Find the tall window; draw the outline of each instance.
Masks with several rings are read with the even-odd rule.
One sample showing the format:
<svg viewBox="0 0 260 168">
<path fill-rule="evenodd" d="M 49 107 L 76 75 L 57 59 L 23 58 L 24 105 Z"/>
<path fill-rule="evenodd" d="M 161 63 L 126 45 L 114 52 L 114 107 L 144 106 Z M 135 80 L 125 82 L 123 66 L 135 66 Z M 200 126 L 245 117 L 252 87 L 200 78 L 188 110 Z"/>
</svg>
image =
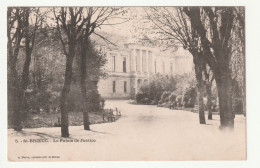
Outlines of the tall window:
<svg viewBox="0 0 260 168">
<path fill-rule="evenodd" d="M 156 62 L 156 60 L 154 63 L 155 71 L 156 74 L 157 72 Z"/>
<path fill-rule="evenodd" d="M 113 81 L 113 91 L 115 94 L 116 90 L 116 81 Z"/>
<path fill-rule="evenodd" d="M 136 68 L 137 72 L 140 72 L 140 51 L 138 48 L 136 51 Z"/>
<path fill-rule="evenodd" d="M 128 82 L 124 81 L 124 93 L 127 93 L 127 83 Z"/>
<path fill-rule="evenodd" d="M 112 71 L 115 71 L 116 66 L 115 68 L 115 60 L 116 62 L 115 57 L 116 56 L 112 56 Z"/>
<path fill-rule="evenodd" d="M 163 61 L 162 64 L 163 73 L 165 73 L 165 63 Z"/>
<path fill-rule="evenodd" d="M 124 57 L 123 60 L 123 72 L 126 72 L 126 57 Z"/>
<path fill-rule="evenodd" d="M 146 60 L 146 51 L 144 50 L 142 50 L 142 71 L 145 72 L 146 72 L 147 68 L 146 70 L 146 63 L 147 65 Z"/>
<path fill-rule="evenodd" d="M 151 72 L 152 72 L 152 53 L 150 50 L 148 53 L 148 71 Z"/>
</svg>

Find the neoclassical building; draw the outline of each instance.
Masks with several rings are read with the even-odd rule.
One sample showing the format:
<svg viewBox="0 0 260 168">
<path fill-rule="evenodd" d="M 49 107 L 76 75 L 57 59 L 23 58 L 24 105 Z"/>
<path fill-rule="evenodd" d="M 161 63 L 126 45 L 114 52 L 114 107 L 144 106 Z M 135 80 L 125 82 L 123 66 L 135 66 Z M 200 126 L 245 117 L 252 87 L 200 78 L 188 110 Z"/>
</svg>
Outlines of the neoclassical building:
<svg viewBox="0 0 260 168">
<path fill-rule="evenodd" d="M 147 47 L 129 43 L 130 44 L 124 44 L 124 46 L 119 48 L 110 48 L 105 46 L 101 46 L 106 53 L 107 61 L 105 68 L 108 74 L 108 79 L 100 80 L 98 85 L 98 89 L 101 96 L 107 99 L 127 99 L 134 98 L 136 94 L 144 83 L 148 82 L 151 76 L 157 73 L 168 75 L 172 75 L 179 71 L 177 67 L 178 61 L 181 59 L 175 59 L 179 57 L 177 57 L 172 53 L 168 53 L 164 52 L 157 48 Z"/>
</svg>

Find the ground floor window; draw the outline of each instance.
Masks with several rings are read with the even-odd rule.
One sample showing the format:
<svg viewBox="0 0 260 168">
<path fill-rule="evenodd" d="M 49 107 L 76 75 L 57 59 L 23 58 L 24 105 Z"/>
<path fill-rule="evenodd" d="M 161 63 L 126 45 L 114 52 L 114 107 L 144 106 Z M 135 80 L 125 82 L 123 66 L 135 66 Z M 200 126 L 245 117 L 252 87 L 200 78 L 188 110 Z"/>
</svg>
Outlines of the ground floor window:
<svg viewBox="0 0 260 168">
<path fill-rule="evenodd" d="M 127 83 L 128 82 L 124 81 L 124 93 L 127 93 Z"/>
<path fill-rule="evenodd" d="M 116 81 L 113 81 L 113 91 L 115 94 L 116 90 Z"/>
</svg>

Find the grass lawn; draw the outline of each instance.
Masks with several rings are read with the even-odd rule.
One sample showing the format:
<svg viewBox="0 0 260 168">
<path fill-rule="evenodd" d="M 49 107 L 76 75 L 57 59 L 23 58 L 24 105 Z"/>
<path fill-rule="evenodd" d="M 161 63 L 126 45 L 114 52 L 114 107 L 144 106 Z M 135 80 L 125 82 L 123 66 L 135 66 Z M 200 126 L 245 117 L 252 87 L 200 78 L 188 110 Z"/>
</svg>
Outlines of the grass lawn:
<svg viewBox="0 0 260 168">
<path fill-rule="evenodd" d="M 49 127 L 53 127 L 55 123 L 58 123 L 58 118 L 60 118 L 60 113 L 47 113 L 43 112 L 45 113 L 35 114 L 31 113 L 28 117 L 23 123 L 23 127 L 26 128 L 30 128 Z M 81 112 L 70 112 L 69 115 L 69 125 L 72 126 L 78 126 L 83 125 L 83 113 Z M 89 113 L 89 119 L 91 124 L 103 123 L 103 119 L 102 114 L 101 112 L 97 113 Z"/>
</svg>

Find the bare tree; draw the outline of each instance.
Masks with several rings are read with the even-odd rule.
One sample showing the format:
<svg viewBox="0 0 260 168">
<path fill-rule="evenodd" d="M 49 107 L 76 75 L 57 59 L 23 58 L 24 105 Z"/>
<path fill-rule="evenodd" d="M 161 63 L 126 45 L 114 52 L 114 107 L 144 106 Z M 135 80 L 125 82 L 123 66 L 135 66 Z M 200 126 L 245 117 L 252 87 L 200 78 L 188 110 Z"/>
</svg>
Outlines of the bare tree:
<svg viewBox="0 0 260 168">
<path fill-rule="evenodd" d="M 95 34 L 99 36 L 104 39 L 107 39 L 95 32 L 95 28 L 100 28 L 104 25 L 112 25 L 109 21 L 110 19 L 114 18 L 118 15 L 123 13 L 123 11 L 119 11 L 119 8 L 109 7 L 78 7 L 80 8 L 72 7 L 62 7 L 59 9 L 53 9 L 58 31 L 59 33 L 61 43 L 63 47 L 63 51 L 66 56 L 66 61 L 65 80 L 61 95 L 61 102 L 60 106 L 61 112 L 61 131 L 62 137 L 69 137 L 68 122 L 68 109 L 67 105 L 68 95 L 70 91 L 70 86 L 72 78 L 72 66 L 73 60 L 75 56 L 75 48 L 77 45 L 81 46 L 81 64 L 80 68 L 81 76 L 81 91 L 83 100 L 86 100 L 87 97 L 86 92 L 86 55 L 87 41 L 91 34 Z M 84 104 L 83 118 L 84 122 L 84 129 L 89 131 L 89 121 L 88 112 L 86 104 Z M 118 24 L 117 22 L 113 24 Z"/>
<path fill-rule="evenodd" d="M 182 45 L 184 49 L 186 49 L 192 54 L 193 58 L 193 62 L 195 66 L 195 74 L 197 82 L 198 95 L 199 113 L 200 124 L 206 124 L 205 118 L 203 98 L 204 89 L 205 87 L 203 79 L 203 66 L 202 66 L 205 61 L 202 59 L 201 54 L 203 54 L 201 46 L 199 40 L 198 35 L 193 27 L 192 23 L 189 22 L 187 17 L 182 10 L 182 8 L 168 7 L 162 7 L 158 8 L 152 7 L 149 8 L 145 8 L 146 14 L 148 19 L 153 23 L 155 30 L 157 30 L 158 38 L 160 41 L 164 41 L 163 44 L 166 44 L 168 49 L 169 47 L 175 48 L 177 44 L 178 45 Z"/>
<path fill-rule="evenodd" d="M 89 49 L 90 42 L 89 40 L 91 35 L 94 34 L 98 36 L 107 42 L 116 45 L 111 42 L 105 37 L 101 35 L 94 31 L 98 28 L 100 28 L 105 25 L 109 25 L 120 24 L 126 21 L 127 21 L 127 19 L 120 16 L 126 12 L 120 8 L 108 7 L 90 7 L 88 8 L 84 8 L 84 13 L 88 14 L 82 18 L 87 20 L 85 23 L 84 28 L 81 33 L 79 37 L 80 43 L 80 64 L 81 80 L 80 84 L 82 97 L 84 101 L 84 108 L 83 115 L 84 129 L 86 130 L 90 130 L 89 125 L 88 108 L 86 104 L 87 100 L 86 90 L 86 84 L 87 74 L 86 70 L 87 56 L 87 49 Z M 116 23 L 114 23 L 109 21 L 115 18 L 120 21 Z"/>
<path fill-rule="evenodd" d="M 197 7 L 185 7 L 184 11 L 190 19 L 190 22 L 194 25 L 193 27 L 196 31 L 199 36 L 203 49 L 203 53 L 204 58 L 212 70 L 215 78 L 218 90 L 219 103 L 220 109 L 221 128 L 234 128 L 234 115 L 232 111 L 232 80 L 230 66 L 231 51 L 231 47 L 230 40 L 232 36 L 232 30 L 234 29 L 235 15 L 235 7 L 205 7 L 201 8 Z M 209 29 L 206 29 L 207 25 L 209 25 Z M 207 22 L 204 22 L 206 18 Z"/>
<path fill-rule="evenodd" d="M 46 14 L 45 12 L 41 13 L 39 8 L 25 8 L 26 12 L 25 23 L 24 37 L 25 39 L 25 52 L 26 58 L 24 64 L 22 78 L 22 87 L 24 90 L 28 87 L 29 81 L 29 69 L 31 62 L 31 56 L 36 42 L 37 43 L 39 42 L 35 40 L 38 32 L 39 32 L 45 20 L 45 16 Z M 33 15 L 33 16 L 35 20 L 33 21 L 32 22 L 33 17 L 29 17 L 29 15 Z M 31 22 L 30 20 L 31 18 Z"/>
<path fill-rule="evenodd" d="M 13 120 L 14 130 L 19 131 L 23 130 L 22 129 L 21 120 L 21 113 L 20 109 L 21 103 L 19 100 L 20 96 L 21 98 L 19 87 L 19 82 L 17 70 L 16 66 L 22 38 L 23 38 L 24 30 L 25 11 L 23 9 L 19 8 L 8 8 L 7 14 L 8 20 L 7 35 L 8 41 L 7 45 L 8 53 L 8 104 L 9 110 L 13 112 L 12 116 Z"/>
<path fill-rule="evenodd" d="M 18 7 L 14 8 L 10 7 L 7 12 L 8 22 L 7 34 L 8 40 L 8 89 L 8 96 L 10 93 L 10 98 L 8 103 L 11 108 L 11 111 L 13 111 L 13 124 L 16 131 L 22 131 L 22 126 L 21 124 L 25 107 L 25 90 L 27 89 L 29 82 L 29 69 L 31 62 L 31 56 L 33 49 L 36 35 L 38 28 L 42 25 L 43 19 L 39 14 L 39 9 L 33 8 L 29 8 L 25 7 L 21 8 Z M 19 79 L 19 75 L 17 71 L 17 63 L 19 52 L 22 47 L 22 42 L 23 38 L 25 42 L 25 61 L 23 65 L 22 77 L 23 78 Z M 32 18 L 31 15 L 35 15 Z"/>
<path fill-rule="evenodd" d="M 232 82 L 230 66 L 230 61 L 232 54 L 232 47 L 237 49 L 236 44 L 243 50 L 238 53 L 244 53 L 244 12 L 243 7 L 181 7 L 177 8 L 169 7 L 162 7 L 160 8 L 148 8 L 146 11 L 148 18 L 155 26 L 158 39 L 164 42 L 167 46 L 172 46 L 176 45 L 176 41 L 178 42 L 193 55 L 193 59 L 195 67 L 196 78 L 198 83 L 199 99 L 199 103 L 201 107 L 200 112 L 201 121 L 203 121 L 202 112 L 203 105 L 201 99 L 201 93 L 203 92 L 202 69 L 205 69 L 206 64 L 209 66 L 213 73 L 217 84 L 220 109 L 221 127 L 229 127 L 233 128 L 234 124 L 234 115 L 232 112 Z M 232 42 L 235 29 L 240 39 Z M 209 85 L 206 85 L 207 89 L 205 90 L 209 91 Z M 207 78 L 206 70 L 203 75 Z"/>
<path fill-rule="evenodd" d="M 82 20 L 82 8 L 78 9 L 79 8 L 67 7 L 60 7 L 56 13 L 56 11 L 55 7 L 53 10 L 61 43 L 63 48 L 63 52 L 66 57 L 65 82 L 64 80 L 64 84 L 61 93 L 60 107 L 61 113 L 61 136 L 64 137 L 69 137 L 69 132 L 68 125 L 69 127 L 68 100 L 68 95 L 70 91 L 70 87 L 72 79 L 72 66 L 75 54 L 75 48 L 77 40 L 77 37 L 81 30 L 84 24 L 85 20 Z"/>
</svg>

